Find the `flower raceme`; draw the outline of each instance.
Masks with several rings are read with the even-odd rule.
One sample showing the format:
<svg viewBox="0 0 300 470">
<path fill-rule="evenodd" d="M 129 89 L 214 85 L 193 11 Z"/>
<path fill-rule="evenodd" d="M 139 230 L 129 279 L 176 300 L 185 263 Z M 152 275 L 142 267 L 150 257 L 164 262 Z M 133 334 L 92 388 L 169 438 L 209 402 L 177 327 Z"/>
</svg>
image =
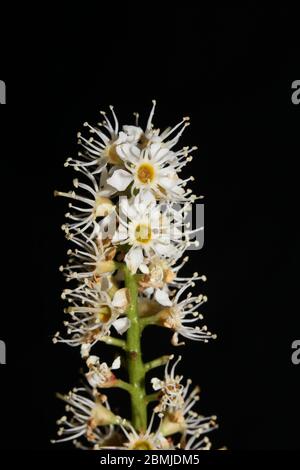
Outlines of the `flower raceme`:
<svg viewBox="0 0 300 470">
<path fill-rule="evenodd" d="M 77 175 L 73 182 L 74 189 L 68 192 L 55 191 L 55 196 L 63 196 L 69 200 L 69 209 L 62 227 L 70 244 L 67 263 L 59 268 L 69 286 L 61 293 L 65 303 L 65 334 L 56 333 L 53 341 L 79 348 L 87 369 L 85 376 L 87 385 L 60 397 L 66 402 L 66 414 L 59 422 L 59 438 L 54 442 L 71 441 L 79 448 L 148 450 L 161 449 L 209 449 L 211 445 L 207 434 L 216 428 L 215 416 L 205 417 L 192 410 L 199 400 L 199 387 L 190 390 L 191 381 L 183 382 L 183 377 L 175 371 L 181 356 L 171 365 L 174 355 L 166 355 L 144 363 L 142 355 L 142 331 L 152 325 L 172 332 L 171 344 L 176 347 L 185 343 L 178 338 L 205 342 L 214 337 L 203 323 L 202 305 L 208 300 L 205 295 L 189 292 L 199 282 L 206 282 L 206 277 L 197 273 L 189 276 L 179 274 L 188 261 L 185 251 L 198 245 L 197 234 L 203 227 L 192 228 L 187 220 L 197 196 L 187 186 L 194 176 L 182 177 L 182 170 L 192 158 L 191 154 L 197 147 L 176 148 L 180 138 L 190 119 L 185 117 L 178 124 L 163 131 L 154 127 L 153 120 L 156 103 L 154 102 L 144 130 L 139 123 L 139 115 L 135 113 L 135 124 L 120 126 L 114 109 L 110 106 L 111 118 L 102 111 L 103 120 L 95 126 L 83 124 L 91 136 L 78 135 L 78 142 L 81 148 L 76 158 L 68 158 L 65 165 L 73 168 Z M 114 414 L 101 389 L 119 388 L 129 393 L 131 404 L 131 421 Z M 101 360 L 97 354 L 102 342 L 118 349 L 116 359 L 106 362 Z M 165 368 L 164 378 L 151 377 L 153 393 L 147 394 L 145 386 L 146 374 L 163 364 Z M 153 409 L 148 421 L 148 407 Z"/>
</svg>

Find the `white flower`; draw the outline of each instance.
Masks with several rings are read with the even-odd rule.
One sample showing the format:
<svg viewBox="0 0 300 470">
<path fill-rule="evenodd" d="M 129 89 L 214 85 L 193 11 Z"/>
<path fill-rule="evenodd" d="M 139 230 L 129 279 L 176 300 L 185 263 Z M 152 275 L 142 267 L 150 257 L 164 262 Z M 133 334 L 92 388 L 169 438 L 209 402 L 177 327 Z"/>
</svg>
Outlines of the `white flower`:
<svg viewBox="0 0 300 470">
<path fill-rule="evenodd" d="M 183 342 L 179 343 L 178 336 L 179 335 L 191 340 L 207 342 L 210 338 L 216 339 L 216 335 L 213 335 L 208 331 L 206 326 L 199 327 L 190 325 L 204 318 L 197 310 L 199 307 L 207 301 L 207 297 L 202 295 L 196 296 L 192 296 L 192 293 L 188 293 L 187 297 L 183 300 L 179 299 L 186 289 L 195 285 L 193 281 L 189 282 L 179 289 L 172 301 L 172 307 L 164 309 L 161 313 L 162 325 L 175 331 L 172 340 L 172 344 L 176 346 L 184 344 Z"/>
<path fill-rule="evenodd" d="M 131 193 L 134 194 L 136 190 L 151 190 L 158 199 L 169 199 L 175 201 L 180 201 L 185 200 L 187 195 L 183 188 L 189 180 L 193 180 L 192 176 L 182 181 L 177 175 L 186 162 L 181 162 L 174 153 L 156 143 L 142 150 L 135 146 L 127 143 L 118 147 L 118 152 L 125 166 L 125 169 L 116 169 L 107 181 L 107 183 L 119 191 L 125 191 L 131 184 Z"/>
<path fill-rule="evenodd" d="M 123 130 L 127 137 L 122 139 L 126 142 L 127 140 L 131 143 L 135 143 L 141 149 L 145 148 L 153 143 L 157 143 L 161 145 L 161 147 L 172 149 L 178 142 L 186 127 L 189 126 L 189 117 L 185 117 L 173 127 L 168 127 L 162 133 L 159 129 L 154 127 L 153 120 L 156 104 L 156 100 L 152 100 L 152 107 L 147 122 L 145 130 L 139 127 L 139 116 L 136 112 L 136 126 L 123 126 Z M 197 149 L 195 147 L 191 150 Z"/>
<path fill-rule="evenodd" d="M 75 443 L 78 438 L 83 437 L 89 442 L 96 444 L 104 443 L 112 434 L 114 429 L 113 425 L 122 422 L 121 418 L 114 415 L 111 411 L 105 396 L 98 393 L 93 396 L 89 390 L 83 387 L 74 389 L 68 394 L 63 396 L 59 395 L 60 398 L 67 403 L 66 407 L 66 411 L 71 414 L 71 418 L 64 416 L 56 423 L 60 426 L 58 432 L 59 439 L 51 441 L 55 443 L 71 441 Z"/>
<path fill-rule="evenodd" d="M 165 373 L 163 381 L 157 378 L 151 378 L 152 387 L 156 391 L 161 391 L 160 401 L 159 405 L 155 409 L 155 411 L 164 411 L 168 409 L 175 411 L 182 408 L 184 404 L 184 387 L 181 383 L 183 376 L 175 375 L 175 370 L 178 363 L 181 359 L 180 355 L 177 360 L 173 365 L 170 371 L 169 370 L 170 361 L 175 357 L 171 355 L 165 367 Z"/>
<path fill-rule="evenodd" d="M 60 267 L 60 271 L 65 273 L 67 282 L 75 279 L 83 281 L 86 279 L 96 280 L 105 275 L 110 275 L 116 268 L 113 258 L 115 257 L 116 248 L 106 243 L 106 240 L 102 241 L 100 237 L 96 238 L 93 240 L 83 233 L 80 238 L 75 236 L 71 238 L 72 243 L 76 244 L 76 248 L 68 250 L 69 260 L 68 265 Z"/>
<path fill-rule="evenodd" d="M 54 335 L 53 343 L 62 342 L 74 347 L 81 346 L 82 357 L 87 357 L 92 347 L 105 336 L 109 335 L 112 325 L 119 334 L 123 334 L 130 327 L 130 322 L 128 318 L 124 316 L 128 303 L 127 293 L 125 288 L 117 290 L 112 300 L 108 293 L 98 288 L 90 288 L 85 285 L 81 285 L 75 289 L 66 289 L 63 293 L 63 297 L 75 305 L 73 305 L 65 309 L 66 313 L 70 314 L 71 320 L 63 322 L 67 328 L 67 332 L 70 337 L 66 339 L 62 338 L 59 332 Z"/>
<path fill-rule="evenodd" d="M 69 207 L 72 211 L 65 214 L 66 218 L 70 219 L 72 222 L 64 224 L 62 228 L 67 234 L 71 236 L 75 234 L 82 233 L 92 228 L 91 239 L 97 226 L 97 220 L 101 217 L 108 216 L 114 210 L 114 206 L 110 198 L 116 191 L 115 189 L 107 185 L 107 173 L 106 169 L 103 169 L 101 176 L 97 175 L 96 176 L 84 169 L 85 170 L 78 168 L 77 170 L 84 174 L 88 179 L 88 183 L 83 183 L 76 179 L 73 180 L 74 187 L 86 191 L 83 195 L 77 194 L 74 190 L 67 193 L 59 191 L 55 191 L 54 195 L 66 197 L 78 202 L 80 205 L 74 205 L 73 203 L 69 203 Z"/>
<path fill-rule="evenodd" d="M 188 380 L 185 386 L 180 387 L 180 390 L 177 391 L 177 395 L 180 395 L 180 399 L 172 399 L 173 404 L 164 403 L 163 419 L 160 426 L 160 430 L 163 436 L 170 436 L 174 434 L 181 433 L 183 436 L 182 440 L 185 440 L 187 435 L 203 435 L 209 433 L 217 428 L 216 420 L 216 416 L 210 416 L 206 417 L 199 414 L 192 409 L 199 400 L 199 387 L 195 387 L 189 394 L 189 389 L 192 381 Z M 182 378 L 177 380 L 180 382 Z"/>
<path fill-rule="evenodd" d="M 151 381 L 154 391 L 160 391 L 159 399 L 159 403 L 155 408 L 155 412 L 162 412 L 164 417 L 160 426 L 160 430 L 164 436 L 169 436 L 180 432 L 182 436 L 180 443 L 180 447 L 189 448 L 193 445 L 198 446 L 194 448 L 206 448 L 209 442 L 208 438 L 203 438 L 203 435 L 213 430 L 217 427 L 216 422 L 216 416 L 205 417 L 193 411 L 193 407 L 199 401 L 199 387 L 195 387 L 190 393 L 189 391 L 192 381 L 187 379 L 186 386 L 182 384 L 183 375 L 176 375 L 175 369 L 181 359 L 180 355 L 169 371 L 170 361 L 175 357 L 171 355 L 165 367 L 164 379 L 153 378 Z M 186 435 L 193 436 L 186 442 Z M 200 436 L 200 441 L 195 442 Z"/>
<path fill-rule="evenodd" d="M 87 380 L 89 384 L 92 388 L 111 386 L 111 385 L 116 379 L 112 371 L 120 368 L 121 361 L 119 356 L 115 359 L 110 367 L 105 362 L 101 363 L 99 357 L 92 355 L 88 357 L 87 362 L 86 361 L 89 371 L 86 375 Z"/>
<path fill-rule="evenodd" d="M 126 426 L 122 424 L 120 426 L 124 434 L 124 440 L 121 446 L 110 447 L 106 446 L 100 446 L 99 448 L 105 449 L 132 450 L 173 450 L 172 442 L 167 440 L 162 434 L 159 428 L 154 431 L 152 430 L 155 414 L 153 413 L 146 431 L 144 432 L 138 432 L 130 423 L 126 423 Z"/>
<path fill-rule="evenodd" d="M 163 258 L 172 258 L 182 251 L 188 243 L 188 234 L 182 234 L 183 221 L 176 211 L 172 211 L 170 207 L 163 213 L 164 205 L 157 204 L 153 195 L 149 191 L 139 194 L 131 200 L 124 198 L 120 201 L 119 216 L 119 226 L 112 239 L 112 242 L 117 245 L 128 244 L 130 248 L 125 257 L 125 262 L 130 270 L 135 273 L 139 267 L 144 265 L 152 256 L 159 256 Z"/>
<path fill-rule="evenodd" d="M 104 169 L 108 163 L 112 164 L 116 164 L 120 161 L 116 149 L 116 145 L 123 142 L 124 138 L 124 134 L 119 140 L 119 123 L 112 106 L 110 106 L 113 119 L 113 125 L 104 111 L 101 111 L 104 120 L 98 123 L 98 126 L 92 126 L 85 121 L 84 126 L 89 128 L 89 131 L 92 136 L 88 138 L 84 137 L 80 131 L 78 134 L 78 142 L 84 151 L 78 153 L 78 158 L 68 158 L 64 166 L 72 166 L 76 168 L 88 169 L 91 173 L 95 174 L 98 173 Z"/>
<path fill-rule="evenodd" d="M 168 285 L 172 283 L 175 275 L 171 267 L 172 261 L 164 259 L 156 256 L 150 258 L 138 267 L 143 274 L 143 275 L 139 280 L 139 285 L 143 290 L 143 294 L 150 298 L 153 294 L 154 299 L 160 304 L 164 306 L 171 306 L 172 303 L 169 297 L 170 292 L 169 291 Z"/>
</svg>

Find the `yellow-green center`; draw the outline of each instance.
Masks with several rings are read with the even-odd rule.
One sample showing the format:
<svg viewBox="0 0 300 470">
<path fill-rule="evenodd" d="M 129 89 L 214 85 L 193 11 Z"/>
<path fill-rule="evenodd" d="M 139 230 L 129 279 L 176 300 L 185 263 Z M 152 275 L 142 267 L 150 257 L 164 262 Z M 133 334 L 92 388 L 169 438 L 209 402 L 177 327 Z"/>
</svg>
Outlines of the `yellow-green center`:
<svg viewBox="0 0 300 470">
<path fill-rule="evenodd" d="M 155 172 L 154 168 L 151 164 L 147 163 L 142 163 L 138 168 L 137 172 L 137 176 L 140 182 L 144 184 L 151 183 L 153 180 L 155 176 Z"/>
<path fill-rule="evenodd" d="M 151 240 L 152 236 L 152 233 L 151 228 L 149 225 L 145 224 L 138 224 L 135 229 L 135 239 L 140 243 L 147 243 Z"/>
<path fill-rule="evenodd" d="M 145 440 L 138 440 L 129 448 L 132 450 L 152 450 L 154 449 L 153 445 L 149 442 Z"/>
<path fill-rule="evenodd" d="M 99 321 L 103 323 L 107 323 L 111 318 L 112 313 L 110 307 L 108 306 L 104 306 L 99 309 L 98 316 Z"/>
</svg>

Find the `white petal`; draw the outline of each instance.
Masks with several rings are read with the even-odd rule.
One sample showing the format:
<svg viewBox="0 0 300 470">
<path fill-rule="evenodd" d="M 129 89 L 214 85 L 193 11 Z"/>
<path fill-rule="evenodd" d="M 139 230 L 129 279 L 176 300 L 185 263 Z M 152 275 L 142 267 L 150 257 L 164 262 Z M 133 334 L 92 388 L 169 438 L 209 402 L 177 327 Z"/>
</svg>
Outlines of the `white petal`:
<svg viewBox="0 0 300 470">
<path fill-rule="evenodd" d="M 125 261 L 127 265 L 131 272 L 135 274 L 137 270 L 142 263 L 144 259 L 143 255 L 142 248 L 138 247 L 134 248 L 131 248 L 125 257 Z"/>
<path fill-rule="evenodd" d="M 128 161 L 134 164 L 136 164 L 139 159 L 140 153 L 140 151 L 136 146 L 126 142 L 126 143 L 118 145 L 117 148 L 117 152 L 120 157 L 123 161 Z"/>
<path fill-rule="evenodd" d="M 161 148 L 161 143 L 159 142 L 157 143 L 155 143 L 151 144 L 149 151 L 149 153 L 150 153 L 152 157 L 156 156 L 156 155 L 159 151 Z"/>
<path fill-rule="evenodd" d="M 89 343 L 83 343 L 81 346 L 81 356 L 82 358 L 86 358 L 90 355 L 89 354 L 91 348 L 91 344 Z"/>
<path fill-rule="evenodd" d="M 126 134 L 125 134 L 129 142 L 138 142 L 140 138 L 143 133 L 142 129 L 140 127 L 129 125 L 124 125 L 123 128 Z"/>
<path fill-rule="evenodd" d="M 153 294 L 154 290 L 154 288 L 152 287 L 147 287 L 149 288 L 145 288 L 143 292 L 145 296 L 146 295 L 148 297 L 149 297 Z"/>
<path fill-rule="evenodd" d="M 142 263 L 139 267 L 140 271 L 144 274 L 149 274 L 149 269 L 145 263 Z"/>
<path fill-rule="evenodd" d="M 100 386 L 101 382 L 99 379 L 99 375 L 98 374 L 91 371 L 86 374 L 85 375 L 87 380 L 89 384 L 92 388 L 96 388 L 96 387 Z"/>
<path fill-rule="evenodd" d="M 130 321 L 127 317 L 123 317 L 118 319 L 113 322 L 113 325 L 117 332 L 121 335 L 127 331 L 130 326 Z"/>
<path fill-rule="evenodd" d="M 127 292 L 127 288 L 122 288 L 118 290 L 117 290 L 113 297 L 112 304 L 114 307 L 125 308 L 127 308 L 126 307 L 128 303 Z"/>
<path fill-rule="evenodd" d="M 160 144 L 154 143 L 156 144 L 151 145 L 150 150 L 151 156 L 152 156 L 154 161 L 157 162 L 167 161 L 167 156 L 169 157 L 169 154 L 170 152 L 168 148 L 162 148 Z M 168 161 L 170 161 L 170 157 L 169 159 L 168 157 Z"/>
<path fill-rule="evenodd" d="M 116 170 L 110 178 L 108 178 L 107 183 L 115 188 L 119 191 L 124 191 L 129 185 L 133 179 L 133 176 L 128 172 L 124 170 L 120 169 Z"/>
<path fill-rule="evenodd" d="M 115 232 L 112 238 L 112 243 L 117 243 L 121 241 L 125 240 L 128 238 L 128 234 L 127 230 L 124 226 L 120 226 L 120 229 L 115 231 Z"/>
<path fill-rule="evenodd" d="M 128 134 L 126 132 L 120 131 L 117 140 L 114 141 L 116 142 L 114 142 L 117 147 L 118 145 L 126 143 L 128 140 Z"/>
<path fill-rule="evenodd" d="M 160 390 L 162 387 L 162 381 L 157 378 L 152 378 L 151 380 L 152 386 L 155 391 Z"/>
<path fill-rule="evenodd" d="M 92 355 L 88 357 L 87 362 L 86 362 L 88 367 L 92 366 L 97 365 L 100 363 L 99 358 L 98 356 Z"/>
<path fill-rule="evenodd" d="M 160 176 L 162 177 L 158 178 L 159 185 L 166 189 L 169 189 L 177 185 L 178 183 L 178 181 L 174 180 L 175 179 L 169 176 Z"/>
<path fill-rule="evenodd" d="M 168 294 L 164 291 L 160 289 L 156 289 L 154 296 L 155 300 L 159 303 L 164 306 L 172 306 L 172 303 L 170 299 L 169 298 Z"/>
<path fill-rule="evenodd" d="M 171 245 L 167 245 L 163 243 L 157 242 L 155 244 L 155 248 L 158 254 L 161 255 L 166 255 L 170 254 L 171 255 L 174 250 L 174 247 Z"/>
<path fill-rule="evenodd" d="M 151 207 L 156 205 L 156 201 L 155 197 L 151 191 L 147 190 L 142 193 L 141 194 L 141 199 L 142 203 L 146 205 L 147 207 Z"/>
<path fill-rule="evenodd" d="M 113 362 L 110 369 L 112 370 L 119 369 L 121 364 L 121 359 L 119 355 Z"/>
</svg>

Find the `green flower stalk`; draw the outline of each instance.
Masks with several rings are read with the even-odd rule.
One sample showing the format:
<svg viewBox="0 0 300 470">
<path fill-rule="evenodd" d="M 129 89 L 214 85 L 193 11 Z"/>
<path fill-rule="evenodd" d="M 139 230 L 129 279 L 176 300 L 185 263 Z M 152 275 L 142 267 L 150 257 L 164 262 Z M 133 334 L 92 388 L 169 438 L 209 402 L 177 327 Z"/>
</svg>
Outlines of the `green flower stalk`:
<svg viewBox="0 0 300 470">
<path fill-rule="evenodd" d="M 140 431 L 145 431 L 147 427 L 147 407 L 145 398 L 146 394 L 145 389 L 145 367 L 143 363 L 141 349 L 141 328 L 138 316 L 138 286 L 135 277 L 126 266 L 124 266 L 125 284 L 129 293 L 129 306 L 127 310 L 128 318 L 130 322 L 130 327 L 127 332 L 127 339 L 126 346 L 128 361 L 128 367 L 129 381 L 132 387 L 131 397 L 132 415 L 132 423 L 134 427 Z"/>
<path fill-rule="evenodd" d="M 98 450 L 105 449 L 157 450 L 193 449 L 206 450 L 212 446 L 207 434 L 216 428 L 216 417 L 199 415 L 195 410 L 199 397 L 199 387 L 191 388 L 191 382 L 175 371 L 182 358 L 171 353 L 143 362 L 143 330 L 152 325 L 172 332 L 171 345 L 176 348 L 189 340 L 206 342 L 214 337 L 203 323 L 202 306 L 207 300 L 206 295 L 195 295 L 190 291 L 197 281 L 206 282 L 206 276 L 195 273 L 190 277 L 179 275 L 188 260 L 186 250 L 195 250 L 199 246 L 198 235 L 202 227 L 192 229 L 187 219 L 195 202 L 199 198 L 186 185 L 193 177 L 181 178 L 182 169 L 192 159 L 191 154 L 197 147 L 176 149 L 180 136 L 189 124 L 189 118 L 185 117 L 177 125 L 162 132 L 152 124 L 156 104 L 153 100 L 153 106 L 144 129 L 140 127 L 138 114 L 134 125 L 120 126 L 112 106 L 112 120 L 102 111 L 103 121 L 97 127 L 84 123 L 91 136 L 77 135 L 81 151 L 76 158 L 68 158 L 64 166 L 72 167 L 79 177 L 73 179 L 74 189 L 68 192 L 55 191 L 55 196 L 65 196 L 69 201 L 69 211 L 62 227 L 70 244 L 68 263 L 60 268 L 68 283 L 61 296 L 66 302 L 66 336 L 56 333 L 52 341 L 78 348 L 86 365 L 85 378 L 87 384 L 59 397 L 66 402 L 66 415 L 59 420 L 58 439 L 52 442 L 72 441 L 77 448 Z M 119 388 L 120 392 L 129 394 L 131 410 L 124 410 L 124 416 L 117 415 L 111 408 L 106 393 L 112 388 Z M 110 366 L 102 360 L 101 346 L 104 342 L 118 352 Z M 165 370 L 161 379 L 153 375 L 153 371 L 162 366 Z"/>
</svg>

